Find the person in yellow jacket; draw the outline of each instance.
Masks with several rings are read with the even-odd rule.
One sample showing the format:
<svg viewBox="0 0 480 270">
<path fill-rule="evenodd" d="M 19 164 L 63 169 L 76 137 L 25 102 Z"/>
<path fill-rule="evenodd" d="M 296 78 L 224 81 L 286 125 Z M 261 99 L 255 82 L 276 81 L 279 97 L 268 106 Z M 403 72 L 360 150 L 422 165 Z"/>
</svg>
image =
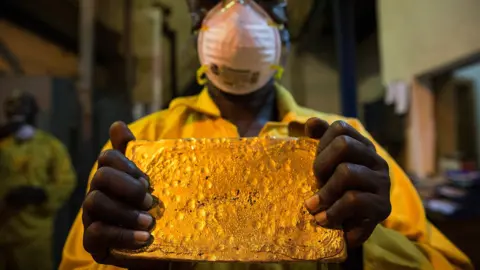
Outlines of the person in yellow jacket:
<svg viewBox="0 0 480 270">
<path fill-rule="evenodd" d="M 159 202 L 150 192 L 148 177 L 124 156 L 127 143 L 132 140 L 155 140 L 179 138 L 266 136 L 308 136 L 319 139 L 317 156 L 312 167 L 321 187 L 320 191 L 305 202 L 305 206 L 319 225 L 327 227 L 343 226 L 350 254 L 355 254 L 360 247 L 364 250 L 359 265 L 365 269 L 473 269 L 469 259 L 427 221 L 422 203 L 416 191 L 406 175 L 390 156 L 376 143 L 357 120 L 313 111 L 299 106 L 286 89 L 274 82 L 273 78 L 281 73 L 281 37 L 288 37 L 277 30 L 285 5 L 280 1 L 257 2 L 245 1 L 224 1 L 211 9 L 202 23 L 199 35 L 198 50 L 202 67 L 198 75 L 199 82 L 208 84 L 199 95 L 175 99 L 167 109 L 148 116 L 128 126 L 119 122 L 110 128 L 110 142 L 105 146 L 92 171 L 89 182 L 89 191 L 65 245 L 60 270 L 83 269 L 187 269 L 210 270 L 294 270 L 337 269 L 339 265 L 322 265 L 313 262 L 288 264 L 188 263 L 132 260 L 116 257 L 109 252 L 113 248 L 136 249 L 149 245 L 154 237 L 149 234 L 155 222 L 148 211 Z"/>
<path fill-rule="evenodd" d="M 9 123 L 1 127 L 0 146 L 0 270 L 28 270 L 32 269 L 49 270 L 53 269 L 53 230 L 54 220 L 57 211 L 68 198 L 76 183 L 76 178 L 70 162 L 69 156 L 64 146 L 55 138 L 47 133 L 35 128 L 35 118 L 37 111 L 37 106 L 34 98 L 26 93 L 17 91 L 5 100 L 4 109 Z"/>
</svg>

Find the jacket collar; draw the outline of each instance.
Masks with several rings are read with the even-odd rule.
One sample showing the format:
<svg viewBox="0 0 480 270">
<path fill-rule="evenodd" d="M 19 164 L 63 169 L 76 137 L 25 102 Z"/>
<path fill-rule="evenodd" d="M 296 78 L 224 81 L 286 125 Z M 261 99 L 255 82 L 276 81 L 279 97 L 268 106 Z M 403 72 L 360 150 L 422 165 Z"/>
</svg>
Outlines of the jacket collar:
<svg viewBox="0 0 480 270">
<path fill-rule="evenodd" d="M 288 123 L 292 121 L 300 122 L 304 123 L 309 118 L 300 116 L 301 107 L 296 102 L 290 92 L 281 85 L 276 83 L 275 86 L 277 97 L 277 103 L 279 114 L 282 123 Z M 175 100 L 170 104 L 170 109 L 180 106 L 185 106 L 192 110 L 214 117 L 221 117 L 221 112 L 210 96 L 206 87 L 205 87 L 199 95 L 193 97 L 181 98 Z"/>
</svg>

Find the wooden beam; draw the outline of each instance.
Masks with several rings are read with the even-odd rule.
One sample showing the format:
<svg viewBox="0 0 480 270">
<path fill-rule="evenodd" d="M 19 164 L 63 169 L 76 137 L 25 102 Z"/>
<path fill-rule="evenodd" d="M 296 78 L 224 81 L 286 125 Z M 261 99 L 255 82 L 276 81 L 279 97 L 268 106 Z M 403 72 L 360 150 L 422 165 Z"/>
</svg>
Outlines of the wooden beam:
<svg viewBox="0 0 480 270">
<path fill-rule="evenodd" d="M 53 43 L 77 54 L 79 53 L 79 30 L 78 26 L 79 14 L 79 8 L 71 2 L 63 0 L 2 0 L 0 3 L 0 17 L 3 17 L 24 28 L 28 29 Z M 107 28 L 97 21 L 95 24 L 95 34 L 97 38 L 96 58 L 100 63 L 104 63 L 114 59 L 121 59 L 122 57 L 118 52 L 118 46 L 121 41 L 121 35 Z"/>
<path fill-rule="evenodd" d="M 83 127 L 83 141 L 86 142 L 91 140 L 93 132 L 93 123 L 92 119 L 93 109 L 93 79 L 94 71 L 95 37 L 94 33 L 95 17 L 95 0 L 82 0 L 80 4 L 80 14 L 78 22 L 78 28 L 80 33 L 79 48 L 80 46 L 79 64 L 78 94 L 82 108 Z"/>
<path fill-rule="evenodd" d="M 125 86 L 126 90 L 127 102 L 131 108 L 131 100 L 133 88 L 135 84 L 135 73 L 133 45 L 133 37 L 132 33 L 133 27 L 133 0 L 123 0 L 123 31 L 124 41 L 123 39 L 125 62 Z"/>
<path fill-rule="evenodd" d="M 0 58 L 3 58 L 8 64 L 13 72 L 17 75 L 21 75 L 25 73 L 23 68 L 20 62 L 14 53 L 10 51 L 10 49 L 4 44 L 3 40 L 0 39 Z"/>
</svg>

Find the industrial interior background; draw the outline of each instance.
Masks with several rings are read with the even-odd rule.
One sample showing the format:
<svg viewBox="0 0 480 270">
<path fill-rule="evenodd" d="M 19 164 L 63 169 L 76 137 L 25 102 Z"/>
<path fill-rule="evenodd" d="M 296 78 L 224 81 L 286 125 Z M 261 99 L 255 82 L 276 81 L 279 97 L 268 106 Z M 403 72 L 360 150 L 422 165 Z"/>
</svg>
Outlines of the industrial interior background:
<svg viewBox="0 0 480 270">
<path fill-rule="evenodd" d="M 198 93 L 200 89 L 195 80 L 196 70 L 199 66 L 186 3 L 178 0 L 2 0 L 0 4 L 0 102 L 8 90 L 17 88 L 34 93 L 41 105 L 40 127 L 50 131 L 67 145 L 79 176 L 79 184 L 74 195 L 59 215 L 56 234 L 56 261 L 60 260 L 60 252 L 70 225 L 79 209 L 85 192 L 88 173 L 98 151 L 107 140 L 109 124 L 117 120 L 131 121 L 150 112 L 166 106 L 173 97 Z M 480 105 L 480 68 L 468 66 L 480 59 L 480 37 L 478 33 L 480 1 L 472 0 L 404 0 L 400 1 L 384 0 L 351 1 L 352 20 L 344 21 L 355 36 L 343 37 L 356 56 L 351 62 L 339 63 L 337 56 L 343 52 L 337 50 L 340 39 L 335 26 L 341 19 L 335 16 L 336 3 L 328 0 L 289 1 L 290 28 L 292 39 L 292 47 L 283 82 L 300 104 L 321 111 L 332 113 L 346 112 L 367 122 L 365 105 L 384 99 L 386 85 L 391 82 L 410 79 L 416 77 L 434 84 L 436 78 L 455 70 L 455 78 L 473 81 L 475 103 Z M 353 71 L 356 78 L 356 86 L 349 90 L 341 76 L 345 72 Z M 480 108 L 477 104 L 471 119 L 476 122 L 472 132 L 480 133 Z M 351 105 L 348 109 L 341 106 L 346 102 Z M 476 144 L 477 156 L 480 144 Z"/>
</svg>

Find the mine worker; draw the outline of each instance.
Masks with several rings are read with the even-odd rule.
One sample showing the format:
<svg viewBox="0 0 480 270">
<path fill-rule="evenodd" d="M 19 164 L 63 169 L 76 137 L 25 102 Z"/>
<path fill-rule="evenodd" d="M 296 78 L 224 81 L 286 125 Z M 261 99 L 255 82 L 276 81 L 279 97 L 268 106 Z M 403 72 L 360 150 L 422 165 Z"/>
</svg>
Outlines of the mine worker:
<svg viewBox="0 0 480 270">
<path fill-rule="evenodd" d="M 156 203 L 149 191 L 147 178 L 124 154 L 127 143 L 132 140 L 156 140 L 178 138 L 269 136 L 296 136 L 306 129 L 306 135 L 320 140 L 313 170 L 321 187 L 320 191 L 305 202 L 305 206 L 320 225 L 327 227 L 343 226 L 350 251 L 363 246 L 363 269 L 472 269 L 469 259 L 427 221 L 421 200 L 407 176 L 395 162 L 369 135 L 358 120 L 314 111 L 298 106 L 290 93 L 277 82 L 282 72 L 282 64 L 288 50 L 289 37 L 286 27 L 286 1 L 189 1 L 194 27 L 198 32 L 198 52 L 201 65 L 197 80 L 206 87 L 198 96 L 174 99 L 167 110 L 152 114 L 128 126 L 122 123 L 114 123 L 110 131 L 110 141 L 105 147 L 92 171 L 88 195 L 71 231 L 64 250 L 61 270 L 74 269 L 201 269 L 222 270 L 245 269 L 275 269 L 306 270 L 335 268 L 335 265 L 320 265 L 316 263 L 270 264 L 246 264 L 155 262 L 124 259 L 111 255 L 112 248 L 137 249 L 150 244 L 153 236 L 149 233 L 154 223 L 147 211 Z"/>
<path fill-rule="evenodd" d="M 36 116 L 38 112 L 38 106 L 33 96 L 25 92 L 13 91 L 7 98 L 3 107 L 8 124 L 1 127 L 0 150 L 0 270 L 49 270 L 53 269 L 53 241 L 54 219 L 58 210 L 69 197 L 76 183 L 76 177 L 71 165 L 69 156 L 64 145 L 50 134 L 36 128 Z"/>
</svg>

